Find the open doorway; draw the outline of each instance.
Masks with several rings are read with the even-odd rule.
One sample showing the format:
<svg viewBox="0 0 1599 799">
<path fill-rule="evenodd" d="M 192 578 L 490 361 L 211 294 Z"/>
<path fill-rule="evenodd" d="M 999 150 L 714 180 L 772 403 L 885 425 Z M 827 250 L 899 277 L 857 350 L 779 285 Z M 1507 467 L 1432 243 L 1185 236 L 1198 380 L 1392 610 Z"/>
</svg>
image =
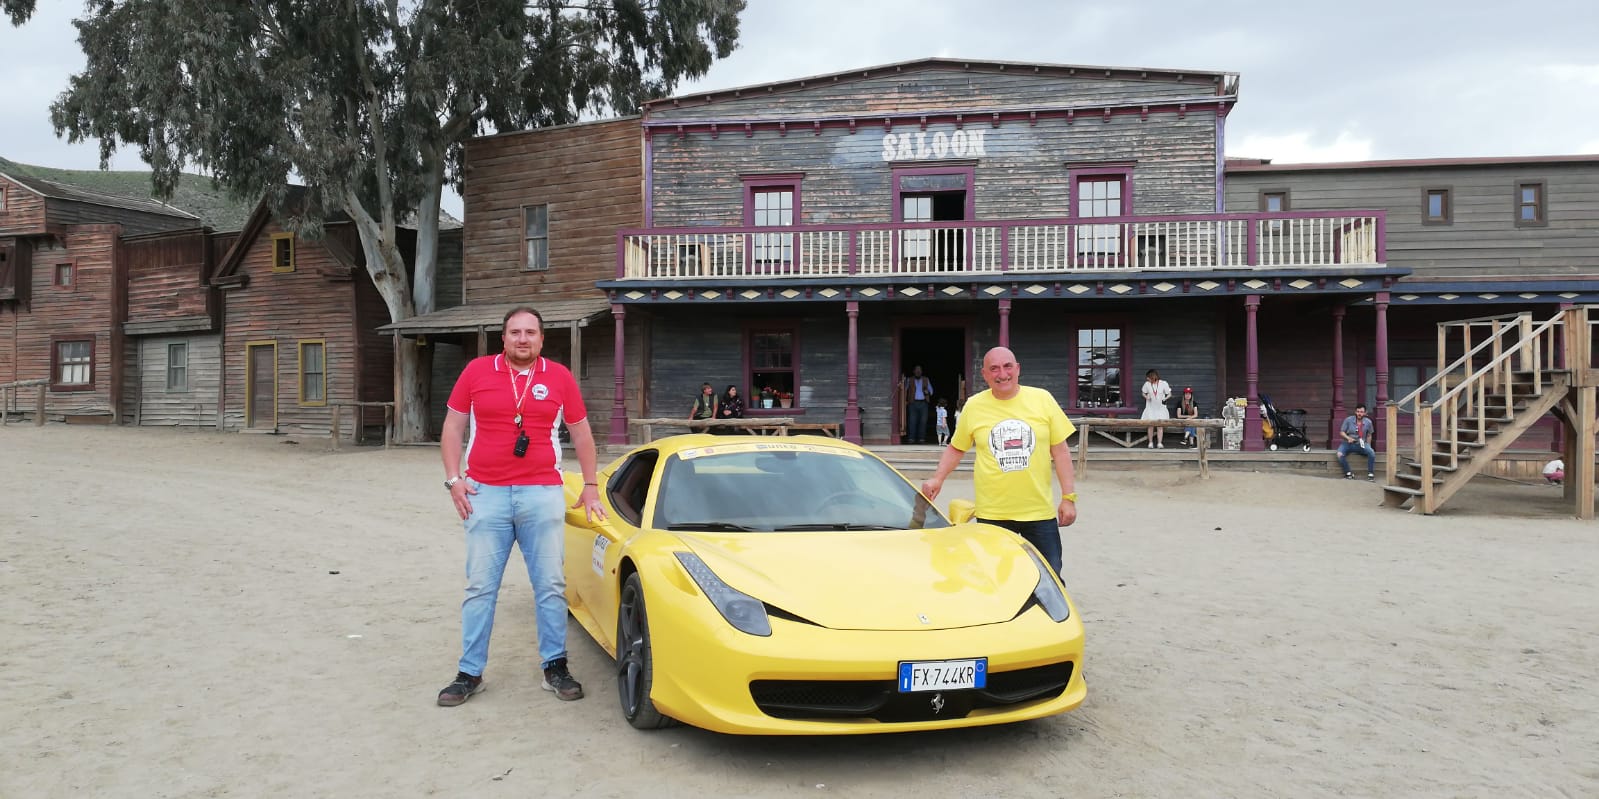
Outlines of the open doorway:
<svg viewBox="0 0 1599 799">
<path fill-rule="evenodd" d="M 955 413 L 968 392 L 968 330 L 964 327 L 936 326 L 903 326 L 897 330 L 895 346 L 897 358 L 893 396 L 894 408 L 894 442 L 936 444 L 936 408 L 940 400 L 945 402 L 952 426 Z M 923 392 L 925 405 L 918 406 L 912 377 L 918 366 L 926 379 Z M 925 418 L 925 426 L 920 432 L 913 429 L 912 422 Z"/>
<path fill-rule="evenodd" d="M 913 271 L 961 271 L 966 251 L 965 230 L 960 228 L 934 228 L 903 231 L 902 260 L 906 268 Z M 924 223 L 964 221 L 967 201 L 966 191 L 945 191 L 909 194 L 903 194 L 900 199 L 901 221 L 909 223 Z"/>
</svg>

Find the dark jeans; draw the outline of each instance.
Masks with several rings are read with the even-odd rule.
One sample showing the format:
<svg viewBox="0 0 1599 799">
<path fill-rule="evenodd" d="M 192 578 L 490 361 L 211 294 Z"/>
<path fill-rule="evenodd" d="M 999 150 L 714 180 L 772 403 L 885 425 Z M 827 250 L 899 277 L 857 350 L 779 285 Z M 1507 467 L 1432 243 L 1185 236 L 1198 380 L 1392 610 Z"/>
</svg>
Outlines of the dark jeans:
<svg viewBox="0 0 1599 799">
<path fill-rule="evenodd" d="M 929 405 L 927 400 L 912 400 L 907 403 L 907 417 L 906 432 L 907 438 L 910 443 L 922 443 L 927 438 Z"/>
<path fill-rule="evenodd" d="M 1035 546 L 1052 569 L 1059 575 L 1062 565 L 1062 547 L 1058 520 L 1052 517 L 1044 520 L 1029 521 L 996 520 L 979 518 L 975 521 L 1004 528 L 1017 534 Z"/>
</svg>

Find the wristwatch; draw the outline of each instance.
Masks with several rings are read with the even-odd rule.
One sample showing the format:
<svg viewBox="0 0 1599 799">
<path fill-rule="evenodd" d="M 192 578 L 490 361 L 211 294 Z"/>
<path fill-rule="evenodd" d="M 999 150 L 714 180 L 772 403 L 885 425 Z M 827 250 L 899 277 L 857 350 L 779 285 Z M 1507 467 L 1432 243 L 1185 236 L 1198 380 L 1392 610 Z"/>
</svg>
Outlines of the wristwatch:
<svg viewBox="0 0 1599 799">
<path fill-rule="evenodd" d="M 465 475 L 461 475 L 456 477 L 445 480 L 443 485 L 448 489 L 453 489 L 454 485 L 464 479 L 465 479 Z"/>
</svg>

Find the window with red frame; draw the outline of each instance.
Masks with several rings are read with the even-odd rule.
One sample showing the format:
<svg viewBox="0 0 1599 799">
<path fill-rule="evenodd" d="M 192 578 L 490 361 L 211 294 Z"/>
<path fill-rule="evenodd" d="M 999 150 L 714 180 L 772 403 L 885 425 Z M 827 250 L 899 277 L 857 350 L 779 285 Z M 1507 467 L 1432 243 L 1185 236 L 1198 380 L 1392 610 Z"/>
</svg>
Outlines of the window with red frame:
<svg viewBox="0 0 1599 799">
<path fill-rule="evenodd" d="M 1121 327 L 1105 326 L 1078 329 L 1075 347 L 1076 391 L 1075 406 L 1081 408 L 1129 408 L 1124 382 L 1126 351 Z"/>
<path fill-rule="evenodd" d="M 1074 208 L 1075 216 L 1080 219 L 1123 216 L 1126 212 L 1127 204 L 1125 175 L 1085 175 L 1078 178 L 1075 185 Z M 1092 264 L 1119 261 L 1122 251 L 1119 225 L 1107 225 L 1078 224 L 1077 229 L 1077 252 L 1080 263 Z"/>
<path fill-rule="evenodd" d="M 772 407 L 779 407 L 784 399 L 792 401 L 797 391 L 798 384 L 796 362 L 797 331 L 793 328 L 755 328 L 745 332 L 749 355 L 749 401 L 757 407 L 765 406 L 763 400 L 772 399 Z"/>
<path fill-rule="evenodd" d="M 70 340 L 55 342 L 55 366 L 53 370 L 56 389 L 86 388 L 93 385 L 93 340 Z"/>
</svg>

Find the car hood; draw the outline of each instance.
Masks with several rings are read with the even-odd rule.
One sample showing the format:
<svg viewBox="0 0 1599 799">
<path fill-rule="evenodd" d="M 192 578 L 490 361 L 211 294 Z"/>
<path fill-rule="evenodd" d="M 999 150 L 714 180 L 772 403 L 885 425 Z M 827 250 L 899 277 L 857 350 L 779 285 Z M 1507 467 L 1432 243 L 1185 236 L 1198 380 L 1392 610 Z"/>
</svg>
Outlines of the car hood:
<svg viewBox="0 0 1599 799">
<path fill-rule="evenodd" d="M 1020 611 L 1038 584 L 1039 571 L 1017 537 L 1001 529 L 976 523 L 932 530 L 777 533 L 675 533 L 730 586 L 810 622 L 832 629 L 869 630 L 926 630 L 955 628 L 1008 621 Z"/>
</svg>

